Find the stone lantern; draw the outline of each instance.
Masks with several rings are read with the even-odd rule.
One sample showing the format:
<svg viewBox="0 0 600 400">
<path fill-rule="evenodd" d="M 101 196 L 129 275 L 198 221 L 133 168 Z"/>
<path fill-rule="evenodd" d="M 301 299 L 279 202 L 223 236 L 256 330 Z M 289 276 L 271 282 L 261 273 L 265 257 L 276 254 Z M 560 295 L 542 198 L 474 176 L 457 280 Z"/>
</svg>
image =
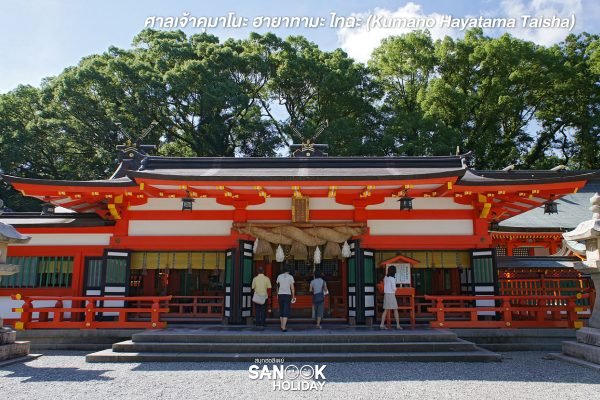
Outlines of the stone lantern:
<svg viewBox="0 0 600 400">
<path fill-rule="evenodd" d="M 19 271 L 19 265 L 6 264 L 7 256 L 8 243 L 27 243 L 32 238 L 22 235 L 11 226 L 0 222 L 0 280 L 5 276 L 9 276 L 15 274 Z M 2 318 L 0 316 L 0 362 L 10 359 L 27 356 L 29 354 L 30 342 L 16 342 L 16 332 L 9 328 L 3 326 Z"/>
<path fill-rule="evenodd" d="M 573 262 L 571 266 L 582 273 L 590 276 L 593 281 L 596 292 L 595 306 L 587 326 L 580 329 L 576 332 L 577 342 L 563 342 L 563 353 L 558 357 L 571 361 L 591 365 L 596 364 L 600 369 L 600 243 L 600 197 L 597 192 L 590 200 L 592 205 L 590 209 L 593 214 L 592 219 L 580 223 L 576 229 L 563 234 L 569 248 L 575 253 L 585 258 L 585 261 Z"/>
</svg>

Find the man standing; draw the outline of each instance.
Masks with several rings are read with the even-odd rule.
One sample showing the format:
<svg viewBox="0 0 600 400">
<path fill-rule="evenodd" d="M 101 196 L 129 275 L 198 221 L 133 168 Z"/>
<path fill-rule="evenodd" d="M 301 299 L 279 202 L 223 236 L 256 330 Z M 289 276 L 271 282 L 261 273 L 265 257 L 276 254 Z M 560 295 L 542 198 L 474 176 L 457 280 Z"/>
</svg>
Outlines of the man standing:
<svg viewBox="0 0 600 400">
<path fill-rule="evenodd" d="M 254 277 L 252 281 L 252 290 L 254 291 L 253 300 L 255 307 L 255 323 L 257 327 L 265 327 L 266 323 L 266 311 L 268 295 L 268 289 L 272 288 L 270 279 L 264 275 L 264 271 L 263 267 L 259 267 L 257 276 Z"/>
<path fill-rule="evenodd" d="M 291 304 L 295 299 L 294 277 L 290 275 L 288 270 L 284 268 L 284 272 L 279 275 L 277 279 L 278 289 L 278 300 L 280 312 L 280 320 L 282 333 L 287 331 L 286 327 L 288 319 L 291 313 Z"/>
</svg>

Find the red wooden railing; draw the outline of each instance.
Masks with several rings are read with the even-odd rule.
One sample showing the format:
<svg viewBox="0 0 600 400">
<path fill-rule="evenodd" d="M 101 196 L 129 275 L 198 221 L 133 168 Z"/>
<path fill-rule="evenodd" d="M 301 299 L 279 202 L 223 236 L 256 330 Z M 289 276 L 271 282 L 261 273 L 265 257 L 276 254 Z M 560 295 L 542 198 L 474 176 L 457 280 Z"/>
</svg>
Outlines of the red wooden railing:
<svg viewBox="0 0 600 400">
<path fill-rule="evenodd" d="M 187 318 L 191 319 L 196 318 L 222 318 L 224 313 L 224 296 L 171 296 L 170 301 L 164 302 L 164 306 L 168 308 L 168 312 L 163 315 L 166 318 Z M 148 305 L 149 301 L 140 300 L 131 303 L 138 307 L 143 307 Z M 143 315 L 135 316 L 143 319 Z"/>
<path fill-rule="evenodd" d="M 578 300 L 589 298 L 590 293 L 580 293 L 575 296 L 425 296 L 425 298 L 434 302 L 434 306 L 429 309 L 436 317 L 429 325 L 434 328 L 579 328 L 583 325 L 579 313 L 589 310 L 589 306 L 581 306 L 577 304 Z M 495 306 L 476 306 L 476 301 L 494 301 Z M 452 303 L 457 301 L 470 302 L 468 306 Z M 482 316 L 481 312 L 494 313 L 490 316 Z"/>
<path fill-rule="evenodd" d="M 171 296 L 136 297 L 98 297 L 64 296 L 57 297 L 47 296 L 28 296 L 14 295 L 11 299 L 24 301 L 22 307 L 14 308 L 13 312 L 21 313 L 21 317 L 15 322 L 15 329 L 51 329 L 55 328 L 80 329 L 115 328 L 154 329 L 166 327 L 166 322 L 161 321 L 161 314 L 170 311 L 165 307 L 161 307 L 160 303 L 171 300 Z M 150 305 L 146 307 L 110 306 L 97 306 L 97 303 L 107 301 L 130 302 L 145 301 Z M 133 314 L 148 316 L 148 321 L 130 321 L 128 317 Z M 99 320 L 100 313 L 109 313 L 116 316 L 115 320 Z M 36 306 L 35 302 L 57 301 L 53 307 L 43 306 Z M 66 301 L 72 302 L 70 307 L 63 306 Z"/>
<path fill-rule="evenodd" d="M 526 296 L 530 295 L 543 296 L 570 296 L 580 292 L 586 292 L 592 290 L 589 279 L 559 278 L 549 277 L 544 277 L 540 278 L 500 278 L 498 282 L 499 284 L 499 294 L 509 296 Z"/>
</svg>

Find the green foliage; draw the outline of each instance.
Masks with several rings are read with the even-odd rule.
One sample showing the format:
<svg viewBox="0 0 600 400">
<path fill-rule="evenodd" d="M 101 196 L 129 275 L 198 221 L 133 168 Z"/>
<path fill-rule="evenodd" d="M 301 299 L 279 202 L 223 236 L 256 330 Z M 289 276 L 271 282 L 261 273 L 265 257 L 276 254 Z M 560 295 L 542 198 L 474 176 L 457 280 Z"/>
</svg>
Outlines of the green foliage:
<svg viewBox="0 0 600 400">
<path fill-rule="evenodd" d="M 329 124 L 316 141 L 330 144 L 330 155 L 446 155 L 473 150 L 476 168 L 494 169 L 514 163 L 524 168 L 548 168 L 562 163 L 574 168 L 600 168 L 599 118 L 600 94 L 600 42 L 597 35 L 571 35 L 556 46 L 544 47 L 506 35 L 491 39 L 475 28 L 460 39 L 433 40 L 426 30 L 384 39 L 366 66 L 356 62 L 340 49 L 325 52 L 303 37 L 280 38 L 272 34 L 252 34 L 246 39 L 229 39 L 223 42 L 209 33 L 186 36 L 183 32 L 144 30 L 134 38 L 131 49 L 110 48 L 104 53 L 83 58 L 80 63 L 43 82 L 40 88 L 21 86 L 0 96 L 0 169 L 6 174 L 49 179 L 104 179 L 115 169 L 116 145 L 124 141 L 117 123 L 132 136 L 137 137 L 155 120 L 159 123 L 143 142 L 158 145 L 158 154 L 172 156 L 275 156 L 284 154 L 288 143 L 312 138 L 320 125 Z M 37 203 L 1 186 L 0 194 L 12 209 L 23 210 L 37 208 Z"/>
</svg>

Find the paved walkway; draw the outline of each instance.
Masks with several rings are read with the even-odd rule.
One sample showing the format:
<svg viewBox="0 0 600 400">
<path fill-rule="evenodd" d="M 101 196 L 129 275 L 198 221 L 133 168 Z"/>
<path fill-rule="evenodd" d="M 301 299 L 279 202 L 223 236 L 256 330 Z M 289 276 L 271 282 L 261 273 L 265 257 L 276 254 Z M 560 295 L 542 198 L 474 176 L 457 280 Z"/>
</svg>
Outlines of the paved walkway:
<svg viewBox="0 0 600 400">
<path fill-rule="evenodd" d="M 249 363 L 204 363 L 86 364 L 82 352 L 49 352 L 42 357 L 24 364 L 17 364 L 0 369 L 0 392 L 3 398 L 19 400 L 44 399 L 175 399 L 179 400 L 196 399 L 318 398 L 349 399 L 492 399 L 596 399 L 600 390 L 600 373 L 559 361 L 544 359 L 546 353 L 532 352 L 504 353 L 505 359 L 499 363 L 328 363 L 324 371 L 326 381 L 322 392 L 273 392 L 273 383 L 269 381 L 250 380 L 248 371 Z"/>
</svg>

